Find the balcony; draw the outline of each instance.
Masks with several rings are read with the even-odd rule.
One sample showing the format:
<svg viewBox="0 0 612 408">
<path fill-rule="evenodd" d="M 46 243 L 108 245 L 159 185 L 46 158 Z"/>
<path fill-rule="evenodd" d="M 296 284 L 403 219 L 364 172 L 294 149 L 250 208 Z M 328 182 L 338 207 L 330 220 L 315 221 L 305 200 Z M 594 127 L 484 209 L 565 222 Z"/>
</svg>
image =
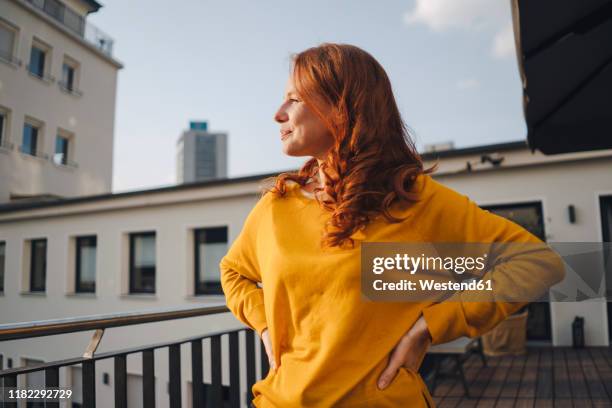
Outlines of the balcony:
<svg viewBox="0 0 612 408">
<path fill-rule="evenodd" d="M 114 40 L 108 35 L 91 23 L 86 21 L 84 17 L 80 15 L 59 1 L 57 0 L 28 0 L 26 1 L 58 22 L 64 27 L 97 48 L 105 54 L 112 58 Z"/>
<path fill-rule="evenodd" d="M 213 315 L 229 312 L 224 304 L 203 307 L 185 307 L 32 322 L 0 325 L 0 343 L 6 341 L 95 330 L 83 356 L 31 366 L 0 370 L 0 382 L 6 388 L 16 388 L 29 373 L 40 372 L 44 374 L 46 388 L 59 387 L 59 368 L 81 365 L 83 407 L 96 407 L 96 392 L 106 392 L 96 388 L 96 364 L 103 360 L 112 360 L 114 369 L 112 385 L 115 407 L 127 407 L 127 376 L 126 363 L 128 356 L 140 355 L 142 360 L 142 402 L 145 407 L 156 407 L 155 381 L 156 377 L 155 362 L 162 350 L 167 351 L 168 379 L 168 402 L 170 407 L 181 407 L 181 352 L 188 348 L 192 383 L 201 385 L 190 389 L 193 407 L 241 407 L 241 388 L 246 388 L 245 402 L 252 401 L 251 387 L 269 368 L 263 345 L 251 329 L 245 328 L 199 335 L 167 342 L 128 348 L 96 354 L 96 350 L 106 329 Z M 612 347 L 593 347 L 578 349 L 563 347 L 530 347 L 524 356 L 487 357 L 485 365 L 479 356 L 473 355 L 463 364 L 466 384 L 457 378 L 441 380 L 436 384 L 432 394 L 438 407 L 488 406 L 493 407 L 553 407 L 612 406 Z M 430 370 L 422 366 L 421 374 L 432 390 Z M 229 385 L 223 384 L 222 373 L 228 369 Z M 210 370 L 210 383 L 204 383 L 203 372 Z M 221 355 L 227 353 L 229 364 L 223 367 Z M 59 407 L 59 403 L 46 401 L 47 407 Z M 17 407 L 15 403 L 5 403 L 4 407 Z M 210 359 L 204 359 L 205 352 L 210 352 Z M 469 397 L 464 394 L 466 385 L 469 389 Z M 256 364 L 257 348 L 260 362 Z M 244 367 L 246 372 L 244 377 L 240 367 Z"/>
<path fill-rule="evenodd" d="M 240 407 L 241 374 L 239 370 L 241 358 L 245 360 L 247 401 L 251 401 L 250 390 L 256 379 L 256 346 L 260 346 L 260 356 L 266 357 L 262 344 L 251 329 L 247 328 L 205 334 L 173 341 L 95 354 L 106 329 L 181 319 L 207 316 L 229 312 L 225 305 L 202 307 L 185 307 L 82 317 L 0 325 L 0 342 L 5 341 L 95 330 L 83 356 L 31 366 L 0 370 L 0 383 L 6 388 L 17 388 L 27 374 L 37 372 L 44 373 L 46 388 L 59 387 L 60 368 L 81 365 L 83 407 L 95 407 L 96 401 L 96 369 L 96 363 L 102 360 L 112 359 L 114 367 L 114 407 L 127 407 L 127 373 L 126 359 L 131 355 L 140 354 L 142 359 L 142 402 L 145 407 L 156 407 L 155 379 L 155 353 L 165 348 L 168 354 L 168 390 L 169 406 L 173 408 L 181 407 L 181 345 L 190 345 L 192 382 L 201 386 L 191 388 L 193 406 Z M 222 385 L 222 337 L 228 337 L 229 350 L 224 350 L 229 356 L 229 386 Z M 206 338 L 210 347 L 209 367 L 212 381 L 209 385 L 203 381 L 204 364 L 203 353 L 203 342 Z M 266 373 L 269 368 L 267 358 L 261 358 L 261 372 Z M 46 400 L 46 407 L 59 407 L 59 402 Z M 240 348 L 239 336 L 245 336 L 244 347 Z M 17 407 L 16 403 L 5 403 L 4 407 Z"/>
<path fill-rule="evenodd" d="M 466 398 L 463 385 L 459 379 L 445 380 L 439 382 L 434 391 L 433 398 L 439 408 L 447 407 L 612 407 L 612 349 L 608 347 L 590 347 L 582 349 L 563 347 L 533 347 L 528 349 L 527 354 L 519 356 L 488 357 L 485 367 L 477 356 L 470 357 L 464 364 L 465 376 L 471 396 Z"/>
</svg>

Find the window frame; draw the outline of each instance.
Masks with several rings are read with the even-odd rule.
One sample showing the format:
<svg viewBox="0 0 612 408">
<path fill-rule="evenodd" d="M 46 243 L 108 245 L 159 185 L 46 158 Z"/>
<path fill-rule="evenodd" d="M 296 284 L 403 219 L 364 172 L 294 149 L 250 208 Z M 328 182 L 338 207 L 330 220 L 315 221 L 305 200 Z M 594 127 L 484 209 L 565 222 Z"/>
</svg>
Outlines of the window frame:
<svg viewBox="0 0 612 408">
<path fill-rule="evenodd" d="M 68 157 L 70 150 L 70 138 L 58 132 L 56 135 L 56 142 L 54 148 L 53 161 L 55 164 L 67 166 L 69 161 Z M 64 151 L 61 152 L 62 155 L 59 161 L 57 159 L 57 155 L 60 154 L 57 150 L 57 145 L 59 140 L 65 140 L 65 146 Z"/>
<path fill-rule="evenodd" d="M 0 294 L 3 294 L 5 289 L 6 263 L 6 251 L 7 245 L 5 240 L 0 240 L 0 248 L 2 248 L 0 259 Z M 1 365 L 0 367 L 0 371 L 2 369 Z"/>
<path fill-rule="evenodd" d="M 81 64 L 77 60 L 73 58 L 68 55 L 64 54 L 63 63 L 62 61 L 61 79 L 57 82 L 60 89 L 66 93 L 78 96 L 82 96 L 82 92 L 79 90 L 80 76 L 80 68 Z M 65 67 L 71 68 L 73 72 L 72 79 L 72 84 L 66 83 L 64 76 L 65 71 Z"/>
<path fill-rule="evenodd" d="M 0 17 L 0 27 L 4 28 L 8 31 L 12 31 L 13 35 L 12 48 L 11 46 L 10 55 L 3 55 L 0 51 L 0 61 L 4 62 L 14 67 L 21 65 L 21 61 L 17 58 L 17 50 L 18 46 L 20 29 L 16 26 L 7 20 Z"/>
<path fill-rule="evenodd" d="M 44 144 L 44 134 L 45 126 L 44 122 L 38 120 L 28 116 L 26 116 L 23 125 L 21 143 L 19 147 L 19 151 L 23 154 L 27 156 L 48 159 L 48 155 L 45 154 L 41 148 Z M 24 134 L 26 125 L 37 129 L 36 138 L 35 149 L 33 152 L 24 150 Z"/>
<path fill-rule="evenodd" d="M 29 271 L 29 293 L 46 293 L 47 252 L 48 248 L 47 238 L 37 238 L 35 239 L 30 239 L 29 242 L 30 253 L 29 256 L 30 260 Z M 42 289 L 38 288 L 34 288 L 34 284 L 35 262 L 35 244 L 39 242 L 44 242 L 45 245 L 44 249 L 43 268 L 42 266 L 43 276 L 42 280 L 43 284 Z"/>
<path fill-rule="evenodd" d="M 129 244 L 128 265 L 128 275 L 129 273 L 128 282 L 129 280 L 128 291 L 129 294 L 156 294 L 157 282 L 157 236 L 156 231 L 144 231 L 142 232 L 130 232 L 128 235 Z M 153 290 L 145 290 L 141 288 L 136 288 L 135 282 L 134 247 L 136 238 L 141 237 L 150 237 L 151 235 L 154 239 L 155 251 L 155 264 L 153 267 Z"/>
<path fill-rule="evenodd" d="M 13 149 L 13 144 L 10 140 L 10 128 L 11 114 L 11 110 L 3 106 L 0 106 L 0 117 L 3 117 L 0 121 L 0 149 L 11 150 Z"/>
<path fill-rule="evenodd" d="M 224 241 L 212 242 L 202 242 L 200 236 L 208 230 L 215 230 L 224 229 L 226 246 L 229 246 L 229 229 L 227 225 L 223 225 L 219 226 L 211 226 L 195 228 L 193 230 L 193 240 L 194 262 L 194 293 L 196 296 L 203 295 L 223 295 L 224 293 L 222 289 L 220 275 L 218 281 L 210 282 L 208 284 L 200 279 L 201 274 L 200 265 L 200 256 L 199 245 L 209 243 L 218 243 Z"/>
<path fill-rule="evenodd" d="M 97 253 L 98 249 L 97 242 L 97 235 L 86 235 L 75 237 L 75 286 L 74 293 L 96 293 L 97 264 Z M 96 252 L 96 262 L 94 265 L 94 279 L 92 287 L 86 287 L 82 286 L 81 273 L 81 254 L 80 250 L 82 247 L 83 241 L 87 240 L 93 240 L 93 246 Z"/>
<path fill-rule="evenodd" d="M 55 81 L 55 78 L 51 75 L 52 53 L 52 47 L 39 39 L 35 37 L 33 37 L 30 47 L 30 51 L 28 64 L 26 66 L 28 73 L 33 77 L 48 83 L 51 83 Z M 34 48 L 38 49 L 44 56 L 42 69 L 41 73 L 33 71 L 32 66 L 32 53 Z"/>
</svg>

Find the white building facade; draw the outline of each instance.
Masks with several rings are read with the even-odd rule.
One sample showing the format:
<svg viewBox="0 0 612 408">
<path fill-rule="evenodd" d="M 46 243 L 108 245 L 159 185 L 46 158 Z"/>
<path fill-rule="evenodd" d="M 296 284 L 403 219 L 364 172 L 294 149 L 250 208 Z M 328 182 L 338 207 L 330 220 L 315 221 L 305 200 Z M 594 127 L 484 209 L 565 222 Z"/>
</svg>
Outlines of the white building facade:
<svg viewBox="0 0 612 408">
<path fill-rule="evenodd" d="M 112 55 L 113 40 L 86 21 L 87 14 L 98 10 L 102 6 L 93 0 L 1 0 L 0 5 L 0 203 L 21 199 L 38 199 L 97 194 L 111 192 L 115 105 L 118 70 L 123 67 Z"/>
</svg>

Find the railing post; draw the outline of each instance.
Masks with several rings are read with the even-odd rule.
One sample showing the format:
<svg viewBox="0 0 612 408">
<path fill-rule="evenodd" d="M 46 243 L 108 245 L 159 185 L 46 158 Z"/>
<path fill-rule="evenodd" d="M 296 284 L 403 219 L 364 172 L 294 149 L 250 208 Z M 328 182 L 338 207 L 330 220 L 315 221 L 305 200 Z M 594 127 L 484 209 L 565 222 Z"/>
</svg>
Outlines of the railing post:
<svg viewBox="0 0 612 408">
<path fill-rule="evenodd" d="M 203 367 L 202 344 L 202 339 L 191 341 L 192 372 L 192 395 L 193 407 L 204 407 L 203 381 Z"/>
<path fill-rule="evenodd" d="M 264 378 L 266 377 L 270 369 L 269 362 L 268 358 L 263 341 L 259 341 L 260 349 L 261 371 L 261 377 Z"/>
<path fill-rule="evenodd" d="M 48 388 L 55 387 L 59 387 L 59 368 L 46 368 L 45 371 L 45 386 Z M 59 401 L 51 401 L 45 403 L 45 407 L 50 408 L 59 408 Z"/>
<path fill-rule="evenodd" d="M 16 388 L 17 386 L 17 375 L 9 375 L 4 377 L 4 387 L 7 388 Z M 17 408 L 17 403 L 15 402 L 5 402 L 4 405 L 5 408 Z"/>
<path fill-rule="evenodd" d="M 240 395 L 239 350 L 239 332 L 233 332 L 229 334 L 229 359 L 230 365 L 229 369 L 230 377 L 230 407 L 235 408 L 240 408 Z"/>
<path fill-rule="evenodd" d="M 83 408 L 95 408 L 96 404 L 96 398 L 95 369 L 95 360 L 91 360 L 89 361 L 84 361 L 82 364 L 82 372 Z"/>
<path fill-rule="evenodd" d="M 212 401 L 213 407 L 222 407 L 222 398 L 221 355 L 221 335 L 216 335 L 210 338 L 211 344 L 211 381 Z"/>
<path fill-rule="evenodd" d="M 114 386 L 115 408 L 127 408 L 127 384 L 126 361 L 126 355 L 119 355 L 114 358 Z"/>
<path fill-rule="evenodd" d="M 155 407 L 155 388 L 154 365 L 154 349 L 144 350 L 142 354 L 143 366 L 143 407 Z"/>
<path fill-rule="evenodd" d="M 252 392 L 252 387 L 256 381 L 256 365 L 255 342 L 255 335 L 253 330 L 247 329 L 245 330 L 246 356 L 246 363 L 247 385 L 247 406 L 251 400 L 252 401 L 253 397 Z"/>
<path fill-rule="evenodd" d="M 175 344 L 170 346 L 169 347 L 169 380 L 170 408 L 181 408 L 181 377 L 180 344 Z"/>
</svg>

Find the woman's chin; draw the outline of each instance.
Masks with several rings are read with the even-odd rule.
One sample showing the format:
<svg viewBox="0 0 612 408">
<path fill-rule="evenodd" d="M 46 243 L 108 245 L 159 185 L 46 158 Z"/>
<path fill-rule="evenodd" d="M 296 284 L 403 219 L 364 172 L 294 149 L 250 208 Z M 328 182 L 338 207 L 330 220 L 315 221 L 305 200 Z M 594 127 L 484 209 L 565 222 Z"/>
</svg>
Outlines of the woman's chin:
<svg viewBox="0 0 612 408">
<path fill-rule="evenodd" d="M 282 150 L 285 155 L 295 157 L 300 157 L 308 155 L 301 150 L 303 149 L 294 148 L 296 147 L 289 145 L 291 144 L 283 144 L 282 149 Z"/>
</svg>

